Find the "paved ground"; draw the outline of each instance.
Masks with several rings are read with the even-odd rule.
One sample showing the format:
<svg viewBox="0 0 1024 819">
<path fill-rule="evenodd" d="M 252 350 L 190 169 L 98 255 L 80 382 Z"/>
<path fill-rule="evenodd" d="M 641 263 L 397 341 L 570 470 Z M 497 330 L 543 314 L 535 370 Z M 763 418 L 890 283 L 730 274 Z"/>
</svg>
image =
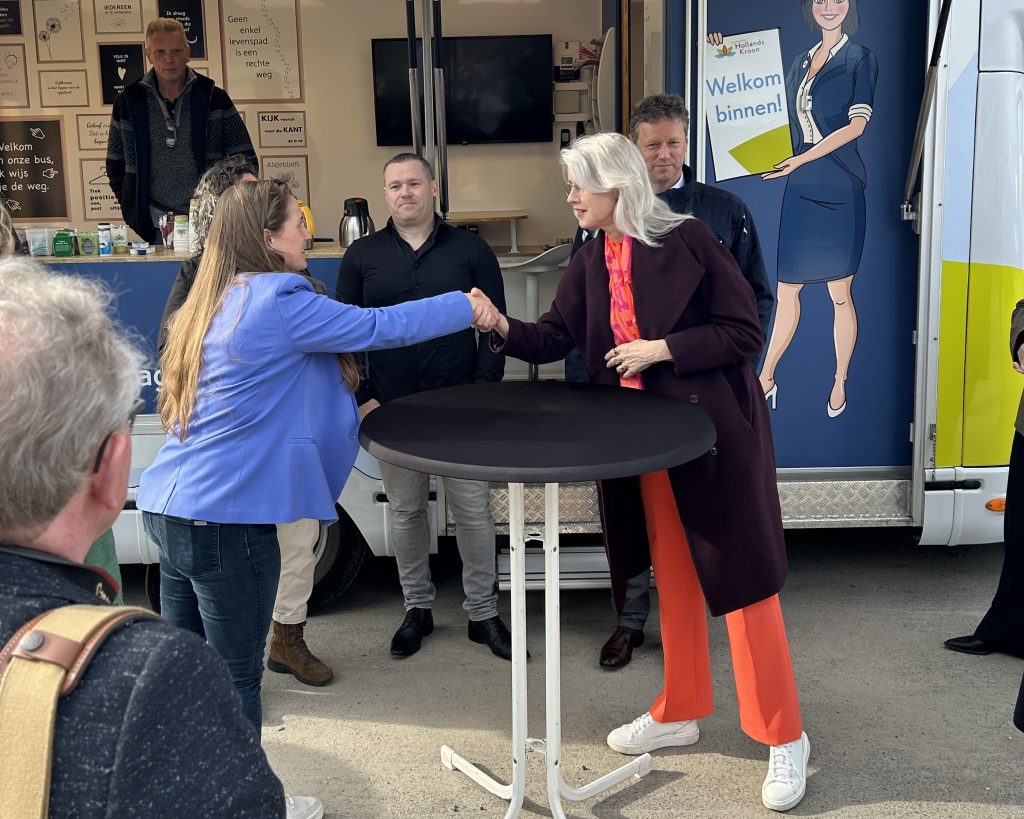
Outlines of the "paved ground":
<svg viewBox="0 0 1024 819">
<path fill-rule="evenodd" d="M 943 650 L 942 639 L 971 631 L 990 600 L 1001 561 L 1001 545 L 948 550 L 915 548 L 904 531 L 789 533 L 791 575 L 782 596 L 807 731 L 812 744 L 807 796 L 791 815 L 871 819 L 907 817 L 978 819 L 1024 817 L 1024 736 L 1012 727 L 1011 714 L 1024 663 L 1009 656 L 968 657 Z M 439 593 L 435 614 L 436 630 L 413 659 L 392 660 L 388 643 L 403 614 L 394 564 L 372 559 L 340 606 L 309 621 L 309 644 L 336 669 L 336 682 L 318 690 L 269 671 L 264 680 L 264 746 L 289 792 L 321 796 L 331 817 L 415 819 L 453 816 L 502 817 L 506 804 L 440 764 L 438 749 L 445 742 L 502 778 L 510 776 L 510 666 L 467 640 L 457 562 L 444 555 L 434 566 Z M 656 751 L 650 775 L 584 802 L 566 804 L 567 817 L 606 819 L 771 817 L 758 797 L 768 754 L 739 731 L 724 623 L 713 620 L 711 636 L 717 712 L 701 723 L 702 739 L 692 748 Z M 570 785 L 581 786 L 622 762 L 603 742 L 608 730 L 642 713 L 660 686 L 661 660 L 656 621 L 648 625 L 648 641 L 628 668 L 609 673 L 596 666 L 597 651 L 613 625 L 606 590 L 562 593 L 564 776 Z M 540 592 L 529 595 L 530 736 L 543 736 L 543 600 Z M 524 817 L 547 817 L 543 759 L 531 753 Z M 132 572 L 128 586 L 137 599 L 139 576 Z M 507 619 L 508 597 L 502 594 L 502 612 Z"/>
</svg>

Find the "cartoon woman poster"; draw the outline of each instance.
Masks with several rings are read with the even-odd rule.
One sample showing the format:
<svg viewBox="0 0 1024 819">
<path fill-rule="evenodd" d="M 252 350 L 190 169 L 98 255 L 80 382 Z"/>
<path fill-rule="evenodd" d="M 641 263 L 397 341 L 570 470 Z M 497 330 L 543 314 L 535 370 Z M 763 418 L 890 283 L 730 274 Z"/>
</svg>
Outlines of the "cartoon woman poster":
<svg viewBox="0 0 1024 819">
<path fill-rule="evenodd" d="M 856 143 L 871 119 L 878 63 L 872 51 L 850 40 L 859 27 L 858 0 L 800 0 L 805 19 L 812 32 L 820 32 L 821 42 L 796 55 L 785 77 L 794 154 L 776 165 L 775 170 L 761 175 L 764 180 L 787 178 L 780 219 L 777 267 L 778 288 L 775 321 L 760 375 L 761 386 L 772 409 L 776 409 L 781 386 L 774 380 L 777 366 L 792 341 L 800 321 L 800 298 L 804 285 L 825 282 L 834 308 L 833 334 L 836 368 L 826 407 L 829 418 L 838 417 L 847 407 L 846 380 L 857 340 L 858 322 L 852 291 L 864 247 L 866 216 L 865 198 L 866 170 Z M 708 42 L 721 45 L 721 34 L 711 34 Z"/>
</svg>

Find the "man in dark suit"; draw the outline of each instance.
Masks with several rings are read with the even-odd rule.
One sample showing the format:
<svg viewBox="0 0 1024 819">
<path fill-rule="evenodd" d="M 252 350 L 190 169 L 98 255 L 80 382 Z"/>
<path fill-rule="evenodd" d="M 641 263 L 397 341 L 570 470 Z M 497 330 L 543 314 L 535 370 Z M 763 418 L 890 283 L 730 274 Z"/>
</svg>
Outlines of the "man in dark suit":
<svg viewBox="0 0 1024 819">
<path fill-rule="evenodd" d="M 635 105 L 630 118 L 630 137 L 640 150 L 646 163 L 654 192 L 676 212 L 692 214 L 704 222 L 733 256 L 754 293 L 762 332 L 767 339 L 774 300 L 752 215 L 743 200 L 728 191 L 695 181 L 691 170 L 684 162 L 688 148 L 689 115 L 682 98 L 675 95 L 656 94 L 646 97 Z M 607 669 L 621 668 L 630 662 L 633 649 L 644 643 L 644 628 L 650 612 L 650 571 L 645 571 L 628 582 L 625 601 L 613 633 L 601 649 L 600 665 Z M 566 360 L 566 379 L 571 380 L 588 380 L 575 350 Z M 577 233 L 573 253 L 592 236 L 581 228 Z"/>
<path fill-rule="evenodd" d="M 110 527 L 124 506 L 131 459 L 131 422 L 143 405 L 138 400 L 138 373 L 144 359 L 115 329 L 104 311 L 109 297 L 98 285 L 78 277 L 53 275 L 26 258 L 0 260 L 0 390 L 5 398 L 0 404 L 0 646 L 29 619 L 50 609 L 76 603 L 109 604 L 119 590 L 107 572 L 82 564 L 92 542 Z M 60 702 L 56 717 L 49 802 L 50 817 L 152 816 L 319 817 L 323 810 L 308 812 L 312 800 L 287 800 L 260 746 L 260 737 L 245 716 L 224 662 L 200 638 L 159 621 L 139 621 L 120 627 L 101 645 L 74 691 Z M 5 805 L 11 815 L 19 814 L 18 806 Z"/>
</svg>

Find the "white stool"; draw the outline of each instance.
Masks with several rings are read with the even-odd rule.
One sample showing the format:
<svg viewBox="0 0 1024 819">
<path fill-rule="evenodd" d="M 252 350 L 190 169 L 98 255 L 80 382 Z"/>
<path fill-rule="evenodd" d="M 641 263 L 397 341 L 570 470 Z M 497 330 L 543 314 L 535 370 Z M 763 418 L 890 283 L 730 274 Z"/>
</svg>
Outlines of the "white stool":
<svg viewBox="0 0 1024 819">
<path fill-rule="evenodd" d="M 568 265 L 571 248 L 571 244 L 562 244 L 548 249 L 535 257 L 519 260 L 508 257 L 498 260 L 502 271 L 513 271 L 525 274 L 526 281 L 525 308 L 526 312 L 524 320 L 528 322 L 535 322 L 539 317 L 539 282 L 541 274 L 546 273 L 560 272 Z M 529 364 L 529 381 L 538 381 L 538 369 L 536 364 Z"/>
</svg>

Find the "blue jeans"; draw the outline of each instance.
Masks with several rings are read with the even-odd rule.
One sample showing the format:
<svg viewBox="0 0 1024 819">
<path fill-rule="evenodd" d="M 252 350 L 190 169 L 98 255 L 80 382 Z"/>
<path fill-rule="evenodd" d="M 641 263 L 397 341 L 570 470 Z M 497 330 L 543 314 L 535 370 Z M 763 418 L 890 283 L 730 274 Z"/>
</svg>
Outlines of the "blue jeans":
<svg viewBox="0 0 1024 819">
<path fill-rule="evenodd" d="M 198 634 L 224 659 L 241 699 L 243 711 L 259 731 L 263 722 L 260 697 L 264 654 L 280 573 L 280 555 L 275 526 L 271 524 L 227 524 L 196 522 L 170 516 L 144 512 L 143 519 L 145 531 L 159 546 L 161 615 L 171 624 Z"/>
</svg>

